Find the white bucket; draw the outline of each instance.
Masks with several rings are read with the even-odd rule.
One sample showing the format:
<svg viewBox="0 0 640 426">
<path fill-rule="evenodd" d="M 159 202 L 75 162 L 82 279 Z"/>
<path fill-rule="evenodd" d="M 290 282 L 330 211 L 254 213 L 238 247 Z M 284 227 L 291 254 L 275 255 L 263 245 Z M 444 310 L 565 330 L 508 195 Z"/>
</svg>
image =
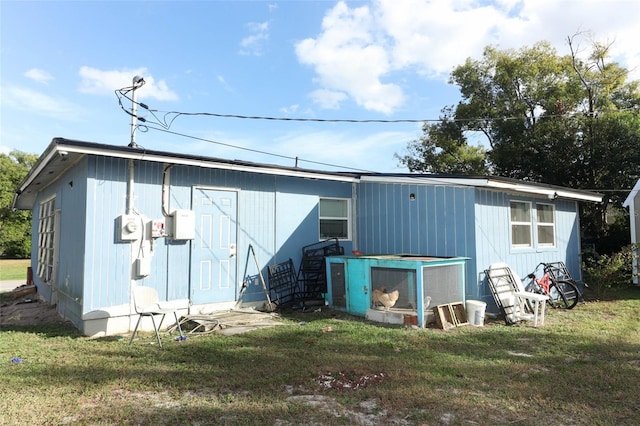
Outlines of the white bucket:
<svg viewBox="0 0 640 426">
<path fill-rule="evenodd" d="M 476 326 L 483 326 L 484 322 L 486 306 L 485 302 L 474 300 L 466 300 L 466 309 L 467 319 L 470 324 Z"/>
</svg>

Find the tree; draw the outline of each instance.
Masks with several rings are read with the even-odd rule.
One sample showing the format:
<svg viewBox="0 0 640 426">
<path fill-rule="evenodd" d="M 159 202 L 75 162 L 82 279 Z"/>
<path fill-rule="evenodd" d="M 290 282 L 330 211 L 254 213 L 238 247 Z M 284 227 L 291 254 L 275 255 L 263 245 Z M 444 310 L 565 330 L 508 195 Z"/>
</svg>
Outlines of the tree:
<svg viewBox="0 0 640 426">
<path fill-rule="evenodd" d="M 14 149 L 9 155 L 0 154 L 0 256 L 14 258 L 29 258 L 31 249 L 31 212 L 23 211 L 12 211 L 12 204 L 15 191 L 39 157 L 33 154 L 28 154 Z"/>
<path fill-rule="evenodd" d="M 396 154 L 396 158 L 412 172 L 444 173 L 472 175 L 483 175 L 487 173 L 485 148 L 469 146 L 464 135 L 464 130 L 461 125 L 450 117 L 450 108 L 442 111 L 446 115 L 439 123 L 433 124 L 425 123 L 423 127 L 424 136 L 408 145 L 408 154 L 402 157 Z"/>
<path fill-rule="evenodd" d="M 470 134 L 485 136 L 487 168 L 496 175 L 601 192 L 605 195 L 603 204 L 582 206 L 582 224 L 587 236 L 601 243 L 612 234 L 604 218 L 611 204 L 618 206 L 627 194 L 621 190 L 631 188 L 637 178 L 640 161 L 640 91 L 638 81 L 627 82 L 628 71 L 616 63 L 607 61 L 611 44 L 593 43 L 586 59 L 582 59 L 576 42 L 577 36 L 567 38 L 571 54 L 561 56 L 546 42 L 539 42 L 532 47 L 502 51 L 487 46 L 480 60 L 469 59 L 462 65 L 455 68 L 449 81 L 459 87 L 462 99 L 455 107 L 449 107 L 442 122 L 425 126 L 421 143 L 428 141 L 422 150 L 417 149 L 416 141 L 408 143 L 409 155 L 400 160 L 409 167 L 427 161 L 440 168 L 439 159 L 429 154 L 445 152 L 451 145 L 464 147 Z M 456 132 L 438 131 L 453 126 Z M 421 170 L 429 170 L 424 164 Z M 627 242 L 620 241 L 618 247 Z"/>
</svg>

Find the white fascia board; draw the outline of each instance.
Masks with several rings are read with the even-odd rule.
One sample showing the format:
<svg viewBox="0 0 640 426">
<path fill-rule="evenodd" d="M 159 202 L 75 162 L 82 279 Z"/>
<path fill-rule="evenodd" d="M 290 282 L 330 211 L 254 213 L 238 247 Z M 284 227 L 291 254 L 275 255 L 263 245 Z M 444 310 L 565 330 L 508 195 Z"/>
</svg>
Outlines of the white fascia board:
<svg viewBox="0 0 640 426">
<path fill-rule="evenodd" d="M 32 184 L 33 181 L 39 176 L 42 171 L 57 154 L 59 150 L 53 149 L 46 153 L 45 157 L 40 159 L 42 160 L 37 163 L 36 169 L 34 169 L 28 174 L 27 178 L 19 188 L 20 193 L 21 193 Z"/>
<path fill-rule="evenodd" d="M 144 152 L 132 152 L 114 151 L 107 149 L 80 147 L 75 146 L 59 145 L 57 150 L 61 151 L 74 152 L 84 154 L 105 156 L 136 160 L 140 160 L 163 163 L 229 170 L 275 175 L 306 178 L 311 179 L 326 180 L 346 182 L 358 182 L 357 178 L 349 176 L 341 176 L 301 170 L 297 171 L 277 168 L 277 166 L 270 168 L 263 168 L 259 166 L 250 166 L 223 162 L 189 159 L 177 157 L 152 154 Z"/>
<path fill-rule="evenodd" d="M 633 203 L 634 199 L 640 190 L 640 180 L 638 180 L 632 189 L 623 203 L 623 207 L 629 207 L 633 205 Z"/>
<path fill-rule="evenodd" d="M 544 196 L 550 199 L 561 198 L 595 202 L 602 202 L 602 196 L 594 193 L 593 195 L 586 193 L 572 191 L 568 189 L 556 189 L 516 182 L 506 182 L 498 180 L 493 180 L 489 178 L 467 178 L 445 177 L 431 178 L 422 176 L 418 177 L 403 176 L 399 177 L 371 176 L 363 176 L 360 181 L 367 182 L 380 182 L 393 183 L 416 184 L 451 185 L 479 187 L 488 188 L 520 193 L 539 195 Z"/>
<path fill-rule="evenodd" d="M 569 189 L 553 188 L 541 187 L 534 184 L 514 183 L 488 180 L 486 187 L 496 188 L 523 193 L 539 195 L 545 196 L 550 199 L 560 198 L 594 202 L 602 202 L 602 195 L 594 193 L 589 193 L 573 191 Z"/>
<path fill-rule="evenodd" d="M 391 183 L 412 184 L 422 184 L 445 185 L 474 186 L 480 186 L 480 183 L 487 183 L 486 179 L 451 178 L 431 178 L 424 176 L 415 177 L 407 176 L 377 176 L 365 175 L 360 177 L 361 182 Z"/>
</svg>

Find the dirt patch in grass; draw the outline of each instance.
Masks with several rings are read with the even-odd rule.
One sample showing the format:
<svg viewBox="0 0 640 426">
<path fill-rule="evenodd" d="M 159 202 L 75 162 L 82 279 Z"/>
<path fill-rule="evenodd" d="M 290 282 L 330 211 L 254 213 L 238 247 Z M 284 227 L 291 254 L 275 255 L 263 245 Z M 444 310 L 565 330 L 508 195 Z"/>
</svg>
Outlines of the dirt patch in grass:
<svg viewBox="0 0 640 426">
<path fill-rule="evenodd" d="M 0 302 L 0 326 L 32 326 L 46 324 L 67 322 L 56 312 L 56 306 L 45 303 L 34 294 L 33 297 L 25 297 L 14 300 L 5 300 L 7 297 Z"/>
</svg>

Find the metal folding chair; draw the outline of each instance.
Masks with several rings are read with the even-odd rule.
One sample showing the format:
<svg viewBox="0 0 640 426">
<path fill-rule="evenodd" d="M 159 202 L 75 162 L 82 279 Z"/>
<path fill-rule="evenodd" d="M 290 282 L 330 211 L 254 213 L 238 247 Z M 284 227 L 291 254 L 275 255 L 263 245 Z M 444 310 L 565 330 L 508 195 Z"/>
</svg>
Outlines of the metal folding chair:
<svg viewBox="0 0 640 426">
<path fill-rule="evenodd" d="M 154 288 L 146 286 L 135 286 L 133 290 L 133 295 L 135 310 L 139 317 L 129 343 L 130 346 L 137 332 L 138 328 L 143 317 L 150 317 L 152 321 L 157 341 L 160 348 L 162 347 L 159 331 L 167 314 L 173 314 L 175 319 L 181 339 L 184 337 L 177 314 L 176 309 L 161 307 L 157 291 Z M 162 315 L 160 322 L 156 327 L 155 315 Z"/>
</svg>

